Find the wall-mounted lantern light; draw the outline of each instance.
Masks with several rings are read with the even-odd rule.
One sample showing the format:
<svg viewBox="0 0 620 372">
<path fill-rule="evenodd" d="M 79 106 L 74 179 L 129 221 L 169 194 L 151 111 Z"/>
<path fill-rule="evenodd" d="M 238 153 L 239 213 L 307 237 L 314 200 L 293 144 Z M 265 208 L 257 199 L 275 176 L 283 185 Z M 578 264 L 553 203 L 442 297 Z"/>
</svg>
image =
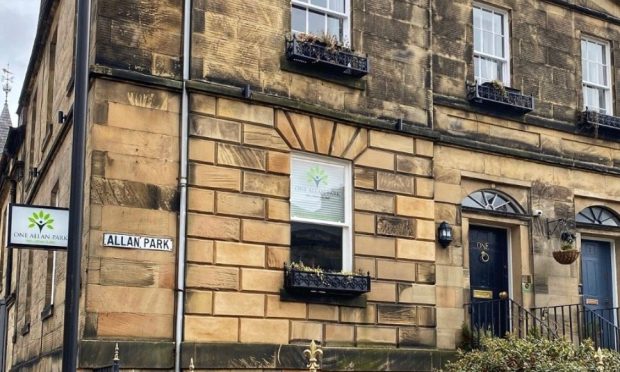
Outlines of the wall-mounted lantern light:
<svg viewBox="0 0 620 372">
<path fill-rule="evenodd" d="M 445 248 L 452 242 L 453 238 L 453 234 L 451 226 L 445 221 L 444 221 L 439 225 L 438 230 L 438 241 L 441 246 Z"/>
</svg>

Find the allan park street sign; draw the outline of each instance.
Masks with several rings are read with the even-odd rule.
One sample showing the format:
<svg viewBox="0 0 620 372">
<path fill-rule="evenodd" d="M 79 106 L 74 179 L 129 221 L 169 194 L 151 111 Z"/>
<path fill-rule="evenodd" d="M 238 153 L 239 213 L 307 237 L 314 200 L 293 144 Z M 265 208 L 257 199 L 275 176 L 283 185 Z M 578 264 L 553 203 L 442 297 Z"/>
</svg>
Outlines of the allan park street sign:
<svg viewBox="0 0 620 372">
<path fill-rule="evenodd" d="M 59 208 L 44 206 L 40 206 L 11 204 L 9 208 L 8 246 L 15 248 L 50 249 L 66 249 L 68 244 L 69 211 L 65 208 Z"/>
</svg>

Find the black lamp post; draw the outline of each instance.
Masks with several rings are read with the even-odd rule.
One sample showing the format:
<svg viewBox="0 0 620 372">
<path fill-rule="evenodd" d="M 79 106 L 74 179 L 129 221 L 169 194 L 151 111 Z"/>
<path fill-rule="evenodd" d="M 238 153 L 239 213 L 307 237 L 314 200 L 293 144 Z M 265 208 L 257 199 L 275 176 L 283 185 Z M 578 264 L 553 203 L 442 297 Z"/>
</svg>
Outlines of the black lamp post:
<svg viewBox="0 0 620 372">
<path fill-rule="evenodd" d="M 451 226 L 445 221 L 444 221 L 439 225 L 438 230 L 438 241 L 441 246 L 445 248 L 451 243 L 453 239 L 453 235 Z"/>
</svg>

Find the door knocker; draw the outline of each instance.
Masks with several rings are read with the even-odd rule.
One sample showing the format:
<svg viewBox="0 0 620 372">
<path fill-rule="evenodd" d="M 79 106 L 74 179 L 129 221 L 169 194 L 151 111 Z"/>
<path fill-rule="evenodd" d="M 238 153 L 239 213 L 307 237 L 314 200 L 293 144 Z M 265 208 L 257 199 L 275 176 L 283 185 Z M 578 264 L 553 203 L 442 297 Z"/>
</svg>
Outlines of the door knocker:
<svg viewBox="0 0 620 372">
<path fill-rule="evenodd" d="M 486 263 L 489 261 L 490 257 L 490 256 L 486 251 L 482 251 L 479 258 L 481 262 Z"/>
</svg>

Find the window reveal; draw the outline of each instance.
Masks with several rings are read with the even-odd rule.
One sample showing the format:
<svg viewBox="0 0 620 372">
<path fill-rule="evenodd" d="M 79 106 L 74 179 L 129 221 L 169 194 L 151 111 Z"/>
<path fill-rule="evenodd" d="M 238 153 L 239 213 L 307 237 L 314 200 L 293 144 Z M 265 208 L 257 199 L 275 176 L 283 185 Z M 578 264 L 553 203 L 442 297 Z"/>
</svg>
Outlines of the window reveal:
<svg viewBox="0 0 620 372">
<path fill-rule="evenodd" d="M 478 84 L 495 80 L 503 82 L 504 85 L 510 86 L 509 65 L 509 40 L 507 14 L 501 11 L 479 5 L 474 5 L 473 12 L 474 38 L 474 76 Z"/>
<path fill-rule="evenodd" d="M 583 38 L 581 42 L 582 70 L 582 85 L 584 108 L 585 109 L 601 113 L 607 115 L 613 115 L 611 100 L 610 66 L 609 44 L 588 38 Z"/>
</svg>

